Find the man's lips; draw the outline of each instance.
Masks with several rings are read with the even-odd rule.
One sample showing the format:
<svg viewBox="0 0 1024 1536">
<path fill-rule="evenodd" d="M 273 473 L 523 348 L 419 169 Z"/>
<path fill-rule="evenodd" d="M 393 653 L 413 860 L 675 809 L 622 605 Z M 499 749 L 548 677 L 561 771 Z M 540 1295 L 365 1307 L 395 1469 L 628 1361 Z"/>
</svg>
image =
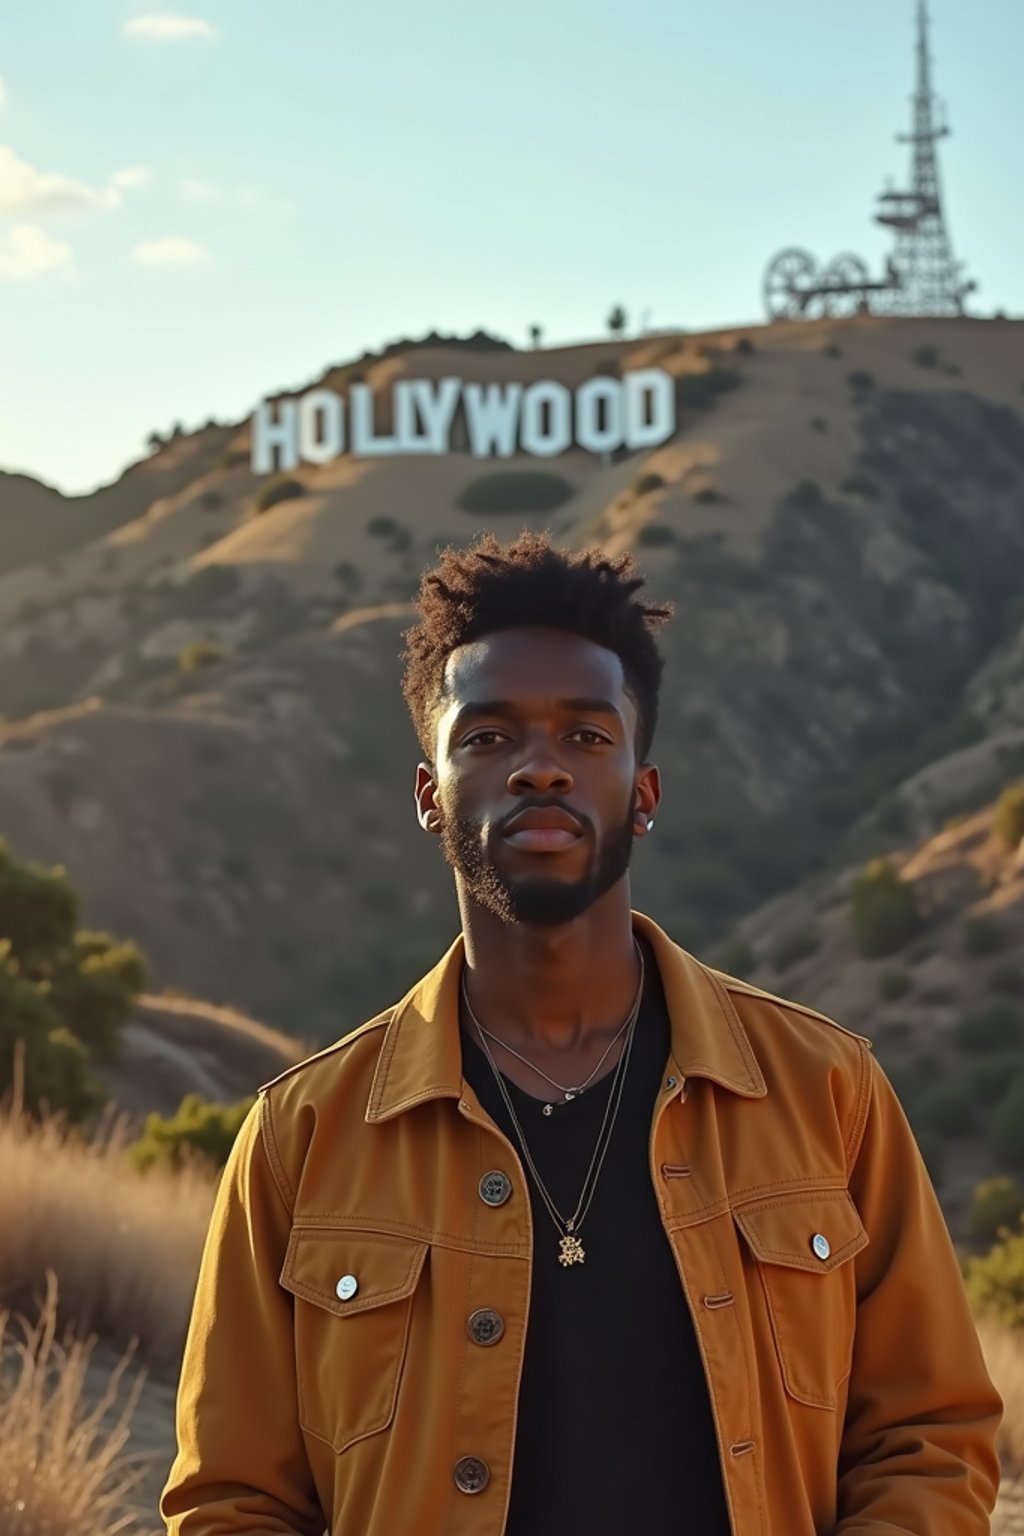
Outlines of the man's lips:
<svg viewBox="0 0 1024 1536">
<path fill-rule="evenodd" d="M 505 840 L 516 848 L 536 852 L 556 852 L 572 846 L 580 840 L 582 834 L 563 827 L 529 827 L 506 834 Z"/>
</svg>

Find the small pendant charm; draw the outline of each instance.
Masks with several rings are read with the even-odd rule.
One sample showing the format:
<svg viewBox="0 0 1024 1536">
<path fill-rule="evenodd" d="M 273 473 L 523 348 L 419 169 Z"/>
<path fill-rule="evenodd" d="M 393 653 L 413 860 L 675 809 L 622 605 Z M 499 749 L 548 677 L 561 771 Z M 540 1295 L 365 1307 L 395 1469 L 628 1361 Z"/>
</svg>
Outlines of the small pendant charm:
<svg viewBox="0 0 1024 1536">
<path fill-rule="evenodd" d="M 553 1112 L 554 1106 L 550 1103 L 546 1103 L 543 1108 L 542 1113 L 546 1116 L 550 1116 Z"/>
<path fill-rule="evenodd" d="M 564 1102 L 567 1102 L 574 1099 L 577 1095 L 577 1090 L 569 1089 L 565 1091 Z"/>
<path fill-rule="evenodd" d="M 560 1240 L 560 1263 L 567 1267 L 575 1263 L 583 1263 L 585 1259 L 585 1253 L 581 1242 L 578 1237 L 568 1234 Z"/>
</svg>

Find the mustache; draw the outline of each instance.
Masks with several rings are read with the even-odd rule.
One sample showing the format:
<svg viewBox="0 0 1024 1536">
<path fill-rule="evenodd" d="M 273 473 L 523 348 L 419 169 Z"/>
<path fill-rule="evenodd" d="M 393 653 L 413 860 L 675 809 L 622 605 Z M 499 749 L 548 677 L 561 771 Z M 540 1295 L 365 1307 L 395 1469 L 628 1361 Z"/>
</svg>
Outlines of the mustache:
<svg viewBox="0 0 1024 1536">
<path fill-rule="evenodd" d="M 503 818 L 494 824 L 491 830 L 493 835 L 503 836 L 514 819 L 528 811 L 556 810 L 567 814 L 576 820 L 582 831 L 590 833 L 593 829 L 589 818 L 574 808 L 567 807 L 563 801 L 548 799 L 519 803 Z"/>
</svg>

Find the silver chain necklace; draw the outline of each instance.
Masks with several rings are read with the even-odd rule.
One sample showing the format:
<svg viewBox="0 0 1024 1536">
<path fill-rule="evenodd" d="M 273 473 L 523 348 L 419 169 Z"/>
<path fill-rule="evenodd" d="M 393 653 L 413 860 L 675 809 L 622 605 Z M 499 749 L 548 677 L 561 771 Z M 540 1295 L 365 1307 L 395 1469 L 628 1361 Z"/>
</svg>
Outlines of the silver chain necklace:
<svg viewBox="0 0 1024 1536">
<path fill-rule="evenodd" d="M 643 991 L 644 963 L 642 951 L 636 946 L 640 967 L 640 981 L 637 993 L 624 1026 L 628 1029 L 625 1047 L 616 1066 L 597 1141 L 576 1210 L 572 1217 L 566 1218 L 558 1211 L 536 1167 L 510 1095 L 485 1038 L 480 1040 L 515 1129 L 526 1161 L 549 1215 L 560 1233 L 559 1262 L 565 1267 L 585 1261 L 585 1253 L 578 1232 L 591 1204 L 619 1109 Z M 461 992 L 473 1022 L 480 1028 L 469 1005 L 463 968 Z"/>
<path fill-rule="evenodd" d="M 470 1004 L 464 984 L 463 996 L 470 1019 L 480 1034 L 496 1042 L 564 1095 L 563 1102 L 569 1102 L 584 1092 L 599 1072 L 611 1050 L 625 1032 L 638 1005 L 643 985 L 643 960 L 641 951 L 633 940 L 640 963 L 640 983 L 634 1002 L 622 1025 L 609 1042 L 596 1065 L 583 1083 L 570 1087 L 560 1084 L 527 1058 L 510 1046 L 500 1037 L 485 1028 L 476 1017 Z M 546 1117 L 553 1113 L 554 1105 L 548 1102 L 542 1109 Z"/>
</svg>

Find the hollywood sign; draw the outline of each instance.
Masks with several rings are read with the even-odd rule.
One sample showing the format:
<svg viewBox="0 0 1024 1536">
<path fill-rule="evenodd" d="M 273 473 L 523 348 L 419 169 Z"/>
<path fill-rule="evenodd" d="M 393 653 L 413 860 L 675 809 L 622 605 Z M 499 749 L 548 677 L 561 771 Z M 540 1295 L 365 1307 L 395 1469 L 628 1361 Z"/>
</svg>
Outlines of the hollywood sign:
<svg viewBox="0 0 1024 1536">
<path fill-rule="evenodd" d="M 476 457 L 508 457 L 516 453 L 552 458 L 574 446 L 595 454 L 655 447 L 673 435 L 677 425 L 674 380 L 661 369 L 629 371 L 620 378 L 595 376 L 573 391 L 556 381 L 495 384 L 464 383 L 458 378 L 397 381 L 392 389 L 391 431 L 377 432 L 373 390 L 366 384 L 352 383 L 347 400 L 334 390 L 318 387 L 297 398 L 259 404 L 251 422 L 251 468 L 260 475 L 277 469 L 294 469 L 301 461 L 322 465 L 346 451 L 357 457 L 415 454 L 440 455 L 448 454 L 455 420 L 464 421 L 469 453 Z"/>
</svg>

